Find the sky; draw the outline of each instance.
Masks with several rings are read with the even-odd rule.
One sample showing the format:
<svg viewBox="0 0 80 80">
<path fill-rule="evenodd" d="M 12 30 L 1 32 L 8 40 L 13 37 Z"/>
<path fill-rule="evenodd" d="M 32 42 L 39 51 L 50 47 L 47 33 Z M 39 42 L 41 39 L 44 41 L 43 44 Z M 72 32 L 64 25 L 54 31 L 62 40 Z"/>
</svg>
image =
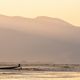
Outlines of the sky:
<svg viewBox="0 0 80 80">
<path fill-rule="evenodd" d="M 69 22 L 75 25 L 80 26 L 80 0 L 0 0 L 0 14 L 4 15 L 13 16 L 21 16 L 25 17 L 32 18 L 39 16 L 47 16 L 57 18 L 59 18 Z"/>
</svg>

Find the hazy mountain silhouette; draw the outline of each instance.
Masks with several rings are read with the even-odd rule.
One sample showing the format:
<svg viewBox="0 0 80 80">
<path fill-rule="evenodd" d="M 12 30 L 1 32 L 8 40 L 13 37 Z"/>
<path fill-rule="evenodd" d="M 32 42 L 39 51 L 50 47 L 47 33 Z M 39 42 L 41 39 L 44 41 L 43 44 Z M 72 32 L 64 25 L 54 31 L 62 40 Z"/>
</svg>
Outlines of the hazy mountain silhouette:
<svg viewBox="0 0 80 80">
<path fill-rule="evenodd" d="M 17 17 L 12 17 L 1 15 L 0 18 L 0 61 L 22 61 L 39 62 L 44 62 L 61 63 L 80 63 L 80 57 L 79 59 L 80 53 L 80 35 L 79 37 L 80 32 L 80 28 L 73 25 L 60 19 L 48 17 L 42 16 L 33 19 L 29 18 Z"/>
</svg>

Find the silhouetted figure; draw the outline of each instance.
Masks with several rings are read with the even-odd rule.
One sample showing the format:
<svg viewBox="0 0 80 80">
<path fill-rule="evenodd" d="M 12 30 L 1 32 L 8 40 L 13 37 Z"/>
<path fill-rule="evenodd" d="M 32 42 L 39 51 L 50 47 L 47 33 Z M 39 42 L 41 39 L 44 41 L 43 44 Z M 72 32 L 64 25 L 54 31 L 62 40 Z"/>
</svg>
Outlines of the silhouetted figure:
<svg viewBox="0 0 80 80">
<path fill-rule="evenodd" d="M 18 64 L 18 67 L 21 67 L 21 64 Z"/>
<path fill-rule="evenodd" d="M 18 64 L 19 71 L 20 70 L 22 69 L 21 64 Z"/>
</svg>

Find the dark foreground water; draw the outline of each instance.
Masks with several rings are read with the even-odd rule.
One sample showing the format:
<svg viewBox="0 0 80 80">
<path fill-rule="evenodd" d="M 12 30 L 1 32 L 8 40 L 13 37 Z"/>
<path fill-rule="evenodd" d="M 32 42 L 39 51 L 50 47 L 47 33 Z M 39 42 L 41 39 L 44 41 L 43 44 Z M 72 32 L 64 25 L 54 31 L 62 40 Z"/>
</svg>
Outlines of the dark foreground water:
<svg viewBox="0 0 80 80">
<path fill-rule="evenodd" d="M 60 72 L 46 71 L 33 71 L 19 70 L 21 71 L 17 70 L 0 70 L 0 80 L 80 80 L 80 72 Z"/>
</svg>

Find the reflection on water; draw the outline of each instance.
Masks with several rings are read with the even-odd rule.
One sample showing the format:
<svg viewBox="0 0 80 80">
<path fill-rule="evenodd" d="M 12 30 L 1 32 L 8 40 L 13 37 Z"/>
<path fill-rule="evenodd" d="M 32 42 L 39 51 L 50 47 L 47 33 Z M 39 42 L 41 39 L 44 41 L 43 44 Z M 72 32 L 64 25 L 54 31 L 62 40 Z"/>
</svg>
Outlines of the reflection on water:
<svg viewBox="0 0 80 80">
<path fill-rule="evenodd" d="M 58 72 L 44 71 L 33 71 L 19 70 L 21 71 L 17 70 L 13 70 L 9 71 L 11 70 L 5 70 L 7 71 L 2 70 L 2 72 L 0 69 L 0 80 L 80 80 L 80 72 Z"/>
</svg>

